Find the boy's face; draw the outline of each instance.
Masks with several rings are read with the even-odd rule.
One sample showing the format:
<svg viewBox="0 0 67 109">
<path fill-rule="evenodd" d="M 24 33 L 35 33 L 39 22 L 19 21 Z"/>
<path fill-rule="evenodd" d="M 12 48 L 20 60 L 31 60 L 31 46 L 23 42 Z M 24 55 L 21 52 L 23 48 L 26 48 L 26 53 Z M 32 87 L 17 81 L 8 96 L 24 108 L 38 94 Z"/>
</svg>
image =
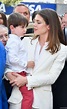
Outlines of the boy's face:
<svg viewBox="0 0 67 109">
<path fill-rule="evenodd" d="M 0 42 L 1 40 L 4 45 L 5 46 L 7 42 L 8 38 L 8 33 L 6 29 L 0 29 Z"/>
<path fill-rule="evenodd" d="M 16 26 L 18 27 L 14 27 L 14 32 L 13 33 L 20 37 L 23 37 L 26 33 L 26 26 Z"/>
</svg>

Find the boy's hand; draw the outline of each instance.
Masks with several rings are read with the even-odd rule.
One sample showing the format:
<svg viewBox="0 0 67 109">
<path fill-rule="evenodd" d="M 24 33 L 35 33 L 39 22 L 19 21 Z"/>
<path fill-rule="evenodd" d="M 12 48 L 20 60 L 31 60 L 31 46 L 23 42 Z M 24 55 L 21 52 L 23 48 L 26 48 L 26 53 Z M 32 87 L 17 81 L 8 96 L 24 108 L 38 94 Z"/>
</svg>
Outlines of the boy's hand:
<svg viewBox="0 0 67 109">
<path fill-rule="evenodd" d="M 28 61 L 27 66 L 27 68 L 34 68 L 35 64 L 34 61 Z"/>
</svg>

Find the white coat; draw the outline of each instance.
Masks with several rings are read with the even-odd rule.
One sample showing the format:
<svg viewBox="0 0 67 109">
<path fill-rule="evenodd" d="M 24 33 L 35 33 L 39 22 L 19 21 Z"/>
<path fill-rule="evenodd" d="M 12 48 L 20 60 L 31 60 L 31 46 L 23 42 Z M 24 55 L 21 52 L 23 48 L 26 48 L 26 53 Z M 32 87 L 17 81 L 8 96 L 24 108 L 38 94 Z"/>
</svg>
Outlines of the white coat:
<svg viewBox="0 0 67 109">
<path fill-rule="evenodd" d="M 44 51 L 44 52 L 39 59 L 37 63 L 32 72 L 32 76 L 31 77 L 29 76 L 27 77 L 28 81 L 28 88 L 33 88 L 34 96 L 34 100 L 33 107 L 39 109 L 53 109 L 53 100 L 52 100 L 53 98 L 52 93 L 51 86 L 56 80 L 60 74 L 62 69 L 63 69 L 65 61 L 66 55 L 65 46 L 61 44 L 61 49 L 56 53 L 52 55 L 49 51 L 45 50 Z M 32 59 L 34 60 L 35 51 L 36 45 L 38 41 L 38 39 L 32 41 L 32 45 L 31 46 L 29 45 L 28 51 L 29 57 L 28 55 L 29 60 L 33 60 Z"/>
</svg>

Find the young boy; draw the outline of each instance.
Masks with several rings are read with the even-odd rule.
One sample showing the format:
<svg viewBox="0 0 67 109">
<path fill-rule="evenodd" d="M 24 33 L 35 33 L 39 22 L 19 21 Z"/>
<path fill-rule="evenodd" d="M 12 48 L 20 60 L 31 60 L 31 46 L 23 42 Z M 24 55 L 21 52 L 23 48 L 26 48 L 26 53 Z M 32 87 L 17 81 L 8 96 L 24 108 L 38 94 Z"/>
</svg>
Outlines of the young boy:
<svg viewBox="0 0 67 109">
<path fill-rule="evenodd" d="M 32 61 L 27 62 L 28 58 L 28 55 L 26 50 L 24 46 L 23 39 L 21 42 L 21 37 L 22 37 L 24 36 L 26 32 L 26 28 L 28 24 L 28 22 L 26 18 L 20 14 L 18 13 L 12 13 L 8 18 L 8 27 L 10 28 L 11 34 L 10 33 L 9 38 L 6 46 L 7 54 L 7 58 L 6 67 L 10 69 L 14 72 L 18 73 L 23 76 L 26 76 L 27 74 L 27 67 L 33 68 L 34 66 L 34 62 Z M 21 108 L 22 109 L 32 109 L 33 97 L 33 90 L 28 90 L 26 86 L 23 86 L 19 88 L 23 97 Z M 10 81 L 16 78 L 16 77 L 13 76 L 12 73 L 10 73 L 10 72 L 6 74 L 7 77 Z M 16 108 L 13 106 L 11 106 L 12 104 L 11 102 L 10 106 L 10 109 L 17 109 L 17 106 Z M 14 86 L 15 88 L 17 87 L 15 86 Z M 20 95 L 15 95 L 18 96 Z"/>
</svg>

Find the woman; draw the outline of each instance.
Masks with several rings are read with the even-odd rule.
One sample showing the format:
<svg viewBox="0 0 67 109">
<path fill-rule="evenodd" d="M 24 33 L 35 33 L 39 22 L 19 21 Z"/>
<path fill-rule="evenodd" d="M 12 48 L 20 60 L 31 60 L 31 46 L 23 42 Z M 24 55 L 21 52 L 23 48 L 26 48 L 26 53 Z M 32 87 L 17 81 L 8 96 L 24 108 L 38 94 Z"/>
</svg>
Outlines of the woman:
<svg viewBox="0 0 67 109">
<path fill-rule="evenodd" d="M 15 75 L 16 77 L 17 78 L 9 82 L 14 86 L 15 85 L 17 85 L 19 87 L 24 85 L 26 84 L 29 90 L 32 89 L 33 89 L 34 97 L 33 108 L 36 109 L 53 109 L 53 99 L 51 86 L 56 80 L 60 74 L 62 69 L 63 69 L 65 61 L 66 55 L 65 47 L 64 45 L 60 43 L 59 37 L 62 36 L 63 38 L 63 35 L 60 24 L 59 19 L 57 13 L 53 10 L 49 9 L 45 9 L 36 13 L 34 20 L 34 33 L 35 35 L 31 41 L 31 42 L 27 43 L 29 42 L 26 43 L 28 48 L 27 48 L 29 56 L 28 57 L 29 60 L 33 59 L 35 61 L 35 65 L 34 69 L 28 71 L 32 72 L 31 73 L 31 76 L 23 77 L 18 74 L 13 73 L 14 77 Z"/>
</svg>

